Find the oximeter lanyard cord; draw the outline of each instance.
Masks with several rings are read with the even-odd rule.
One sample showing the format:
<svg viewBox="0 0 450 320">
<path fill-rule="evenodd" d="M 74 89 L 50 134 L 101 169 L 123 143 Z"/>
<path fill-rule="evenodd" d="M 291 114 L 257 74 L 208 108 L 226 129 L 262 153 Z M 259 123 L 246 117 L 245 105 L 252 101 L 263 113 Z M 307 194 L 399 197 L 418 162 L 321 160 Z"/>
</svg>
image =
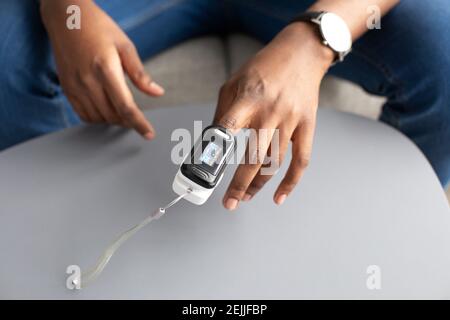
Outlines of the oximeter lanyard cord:
<svg viewBox="0 0 450 320">
<path fill-rule="evenodd" d="M 123 233 L 106 249 L 102 255 L 98 260 L 94 268 L 86 272 L 81 274 L 81 281 L 80 288 L 86 287 L 90 283 L 94 281 L 102 272 L 108 263 L 111 258 L 119 247 L 141 229 L 154 220 L 158 219 L 165 214 L 166 210 L 171 207 L 183 198 L 193 190 L 188 190 L 187 192 L 179 196 L 165 206 L 157 209 L 141 222 Z"/>
</svg>

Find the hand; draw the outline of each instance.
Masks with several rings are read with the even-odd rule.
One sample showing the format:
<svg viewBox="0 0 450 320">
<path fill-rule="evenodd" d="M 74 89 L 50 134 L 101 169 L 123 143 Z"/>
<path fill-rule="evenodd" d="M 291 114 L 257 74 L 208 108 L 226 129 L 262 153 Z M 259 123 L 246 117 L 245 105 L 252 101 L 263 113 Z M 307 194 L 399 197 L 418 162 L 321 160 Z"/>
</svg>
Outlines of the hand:
<svg viewBox="0 0 450 320">
<path fill-rule="evenodd" d="M 275 156 L 270 153 L 270 158 L 274 159 L 276 166 L 280 166 L 291 140 L 292 142 L 292 159 L 287 172 L 275 193 L 274 200 L 277 204 L 281 204 L 297 184 L 309 162 L 315 126 L 320 82 L 333 60 L 333 51 L 321 44 L 314 28 L 307 23 L 299 22 L 288 26 L 226 82 L 221 89 L 214 122 L 235 132 L 244 127 L 256 129 L 279 129 L 279 154 Z M 239 165 L 224 197 L 224 206 L 231 210 L 235 209 L 241 200 L 250 200 L 272 176 L 261 174 L 260 169 L 266 155 L 270 150 L 273 132 L 258 138 L 258 150 L 264 157 L 257 157 L 253 164 L 246 162 Z"/>
<path fill-rule="evenodd" d="M 126 82 L 124 70 L 138 89 L 151 96 L 161 96 L 164 92 L 163 88 L 156 84 L 145 71 L 135 47 L 131 41 L 111 18 L 92 1 L 80 0 L 41 0 L 41 14 L 52 44 L 57 66 L 58 76 L 65 93 L 74 109 L 81 119 L 87 122 L 99 123 L 104 122 L 133 128 L 147 139 L 153 138 L 155 133 L 153 128 L 135 102 Z M 81 30 L 69 30 L 66 26 L 66 9 L 71 4 L 78 4 L 81 9 Z"/>
</svg>

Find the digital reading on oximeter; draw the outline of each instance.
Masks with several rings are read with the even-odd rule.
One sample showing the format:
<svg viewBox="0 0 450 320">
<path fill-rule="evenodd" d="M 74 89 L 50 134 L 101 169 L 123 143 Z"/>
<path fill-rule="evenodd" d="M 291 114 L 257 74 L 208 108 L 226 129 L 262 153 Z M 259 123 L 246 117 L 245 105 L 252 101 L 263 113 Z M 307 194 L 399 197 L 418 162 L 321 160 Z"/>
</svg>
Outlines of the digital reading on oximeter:
<svg viewBox="0 0 450 320">
<path fill-rule="evenodd" d="M 235 143 L 234 137 L 223 128 L 221 127 L 212 126 L 207 128 L 203 131 L 202 136 L 193 147 L 191 151 L 190 157 L 187 157 L 181 168 L 182 173 L 197 183 L 207 188 L 213 188 L 220 178 L 229 157 L 232 153 Z"/>
<path fill-rule="evenodd" d="M 222 152 L 222 147 L 211 141 L 211 142 L 208 143 L 201 156 L 200 159 L 201 162 L 207 164 L 208 166 L 212 166 L 216 163 Z"/>
</svg>

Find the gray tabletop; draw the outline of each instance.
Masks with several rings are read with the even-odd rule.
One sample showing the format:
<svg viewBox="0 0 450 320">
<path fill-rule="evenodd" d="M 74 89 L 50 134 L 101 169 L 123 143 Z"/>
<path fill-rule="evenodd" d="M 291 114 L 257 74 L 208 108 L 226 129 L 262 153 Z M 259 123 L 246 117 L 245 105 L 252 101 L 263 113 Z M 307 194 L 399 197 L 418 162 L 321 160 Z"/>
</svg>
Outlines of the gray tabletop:
<svg viewBox="0 0 450 320">
<path fill-rule="evenodd" d="M 170 160 L 172 129 L 179 128 L 193 129 L 193 120 L 211 121 L 213 107 L 182 107 L 148 112 L 159 134 L 154 142 L 146 142 L 132 132 L 100 126 L 75 128 L 36 139 L 0 153 L 0 298 L 47 298 L 70 299 L 103 298 L 212 298 L 270 298 L 450 298 L 450 210 L 444 194 L 430 166 L 417 148 L 401 134 L 380 123 L 332 111 L 320 110 L 312 162 L 302 182 L 287 201 L 280 208 L 272 203 L 272 194 L 282 175 L 275 177 L 253 201 L 241 205 L 237 211 L 230 213 L 221 207 L 221 198 L 233 171 L 229 169 L 223 183 L 204 206 L 196 206 L 183 201 L 162 218 L 144 229 L 120 248 L 96 283 L 79 291 L 71 291 L 65 288 L 67 265 L 76 264 L 83 268 L 91 267 L 105 247 L 120 233 L 146 217 L 151 209 L 163 205 L 175 196 L 170 187 L 177 168 Z M 366 284 L 368 277 L 367 268 L 375 264 L 381 271 L 381 290 L 369 290 Z"/>
</svg>

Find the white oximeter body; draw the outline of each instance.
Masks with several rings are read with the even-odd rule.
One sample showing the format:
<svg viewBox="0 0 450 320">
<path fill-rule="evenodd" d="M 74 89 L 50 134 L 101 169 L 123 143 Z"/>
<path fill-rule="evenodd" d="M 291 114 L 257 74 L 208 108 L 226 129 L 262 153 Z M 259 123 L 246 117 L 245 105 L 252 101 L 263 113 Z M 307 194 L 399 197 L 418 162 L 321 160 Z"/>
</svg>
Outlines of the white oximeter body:
<svg viewBox="0 0 450 320">
<path fill-rule="evenodd" d="M 174 192 L 180 195 L 186 194 L 184 198 L 192 203 L 199 205 L 205 203 L 220 182 L 223 176 L 225 168 L 231 156 L 234 152 L 236 142 L 234 136 L 223 127 L 215 126 L 209 126 L 203 131 L 202 135 L 192 148 L 190 154 L 188 154 L 180 167 L 173 182 L 173 188 Z"/>
</svg>

